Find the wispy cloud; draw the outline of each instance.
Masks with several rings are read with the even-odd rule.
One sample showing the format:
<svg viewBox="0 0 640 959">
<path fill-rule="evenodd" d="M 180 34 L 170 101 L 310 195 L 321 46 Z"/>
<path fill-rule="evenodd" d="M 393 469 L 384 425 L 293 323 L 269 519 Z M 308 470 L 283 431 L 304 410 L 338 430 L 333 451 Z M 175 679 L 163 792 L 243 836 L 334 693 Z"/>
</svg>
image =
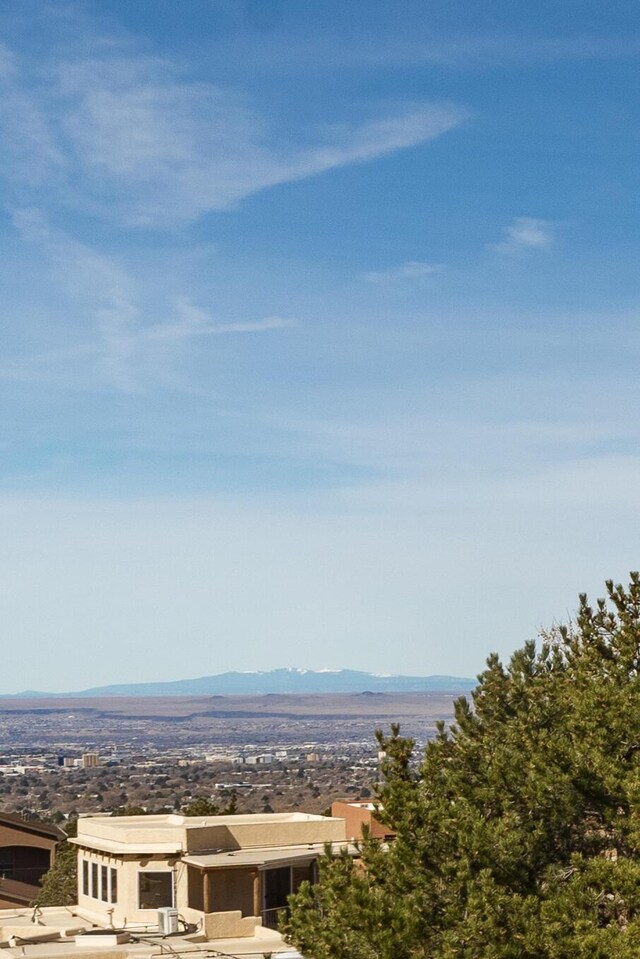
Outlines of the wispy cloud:
<svg viewBox="0 0 640 959">
<path fill-rule="evenodd" d="M 435 33 L 428 17 L 420 23 L 412 22 L 410 35 L 399 17 L 396 29 L 387 23 L 384 36 L 361 35 L 345 41 L 346 30 L 334 21 L 329 29 L 315 31 L 312 38 L 301 32 L 293 35 L 285 29 L 271 33 L 267 45 L 262 35 L 247 33 L 239 40 L 239 48 L 234 46 L 232 55 L 236 59 L 241 55 L 258 70 L 314 68 L 374 67 L 415 66 L 427 64 L 463 72 L 488 70 L 504 66 L 630 59 L 640 55 L 640 34 L 631 32 L 625 35 L 610 33 L 576 33 L 572 35 L 544 35 L 540 33 L 509 33 L 496 30 L 483 33 Z M 223 41 L 214 47 L 222 62 L 230 55 Z"/>
<path fill-rule="evenodd" d="M 516 217 L 504 230 L 504 239 L 497 243 L 489 244 L 488 248 L 501 254 L 510 255 L 517 255 L 529 251 L 543 250 L 549 248 L 554 241 L 554 224 L 549 220 L 527 217 Z"/>
<path fill-rule="evenodd" d="M 9 48 L 4 43 L 0 43 L 0 78 L 5 78 L 10 76 L 14 72 L 15 66 L 15 56 Z"/>
<path fill-rule="evenodd" d="M 80 311 L 83 321 L 76 342 L 29 357 L 17 364 L 5 366 L 0 375 L 18 378 L 26 368 L 29 379 L 35 379 L 61 366 L 80 369 L 83 382 L 99 388 L 107 387 L 124 392 L 135 392 L 157 386 L 172 363 L 176 344 L 198 337 L 260 333 L 296 326 L 295 319 L 273 316 L 254 320 L 218 323 L 210 312 L 195 305 L 184 295 L 175 295 L 166 320 L 150 319 L 149 312 L 144 306 L 144 296 L 126 269 L 114 258 L 96 251 L 51 226 L 40 210 L 28 208 L 14 211 L 13 221 L 23 238 L 43 251 L 50 265 L 52 278 L 64 291 L 76 311 Z M 160 355 L 156 350 L 164 345 L 168 347 Z"/>
<path fill-rule="evenodd" d="M 66 161 L 64 151 L 59 143 L 45 104 L 20 73 L 18 57 L 4 45 L 0 44 L 0 142 L 3 148 L 0 157 L 0 170 L 9 182 L 32 188 L 45 180 L 53 187 L 58 180 Z"/>
<path fill-rule="evenodd" d="M 196 306 L 184 297 L 178 297 L 174 304 L 175 320 L 146 326 L 140 329 L 129 337 L 130 343 L 138 343 L 167 340 L 181 340 L 193 337 L 228 334 L 238 334 L 257 333 L 273 330 L 290 328 L 298 324 L 295 319 L 274 316 L 254 321 L 223 323 L 216 322 L 210 313 Z"/>
<path fill-rule="evenodd" d="M 291 328 L 297 325 L 297 320 L 290 318 L 272 316 L 261 320 L 244 322 L 239 322 L 228 324 L 221 324 L 213 325 L 211 329 L 211 333 L 244 333 L 261 332 L 271 330 Z"/>
<path fill-rule="evenodd" d="M 51 227 L 42 211 L 34 208 L 25 208 L 14 211 L 13 222 L 25 240 L 41 248 L 50 264 L 52 278 L 64 291 L 74 305 L 82 310 L 86 321 L 81 336 L 91 340 L 82 344 L 75 343 L 70 355 L 66 350 L 67 356 L 95 354 L 100 375 L 99 379 L 128 392 L 136 388 L 129 366 L 131 355 L 131 337 L 141 322 L 136 286 L 126 270 L 113 258 L 97 252 L 58 229 Z M 57 363 L 61 358 L 60 351 L 56 350 L 50 354 L 53 363 Z M 41 366 L 45 359 L 42 355 L 39 359 Z"/>
<path fill-rule="evenodd" d="M 239 91 L 204 82 L 193 82 L 172 62 L 124 50 L 114 41 L 106 56 L 48 64 L 47 69 L 54 79 L 45 86 L 22 76 L 9 51 L 0 52 L 0 80 L 4 77 L 4 101 L 2 133 L 11 163 L 11 174 L 22 203 L 31 201 L 25 189 L 36 183 L 48 182 L 48 203 L 78 207 L 128 225 L 167 226 L 196 219 L 207 212 L 232 208 L 245 197 L 275 185 L 307 178 L 347 165 L 366 162 L 429 141 L 460 125 L 467 113 L 456 104 L 423 102 L 401 105 L 393 112 L 359 122 L 295 129 L 287 143 L 272 130 L 266 116 L 258 112 Z"/>
<path fill-rule="evenodd" d="M 380 271 L 371 271 L 367 272 L 363 275 L 363 279 L 370 283 L 379 284 L 392 283 L 398 281 L 409 280 L 417 280 L 441 272 L 443 268 L 442 264 L 437 264 L 421 261 L 408 261 L 399 265 Z"/>
<path fill-rule="evenodd" d="M 110 190 L 109 208 L 129 224 L 164 225 L 171 221 L 192 220 L 207 212 L 231 208 L 247 196 L 275 185 L 302 179 L 346 165 L 364 162 L 430 140 L 457 126 L 463 118 L 462 111 L 452 106 L 424 104 L 393 116 L 343 128 L 328 141 L 311 146 L 275 145 L 263 118 L 255 114 L 238 94 L 209 85 L 162 81 L 152 76 L 139 78 L 131 68 L 132 80 L 123 87 L 120 68 L 116 63 L 112 73 L 90 69 L 94 79 L 88 83 L 80 76 L 71 91 L 76 101 L 63 122 L 82 167 L 87 192 L 99 209 L 105 184 Z"/>
</svg>

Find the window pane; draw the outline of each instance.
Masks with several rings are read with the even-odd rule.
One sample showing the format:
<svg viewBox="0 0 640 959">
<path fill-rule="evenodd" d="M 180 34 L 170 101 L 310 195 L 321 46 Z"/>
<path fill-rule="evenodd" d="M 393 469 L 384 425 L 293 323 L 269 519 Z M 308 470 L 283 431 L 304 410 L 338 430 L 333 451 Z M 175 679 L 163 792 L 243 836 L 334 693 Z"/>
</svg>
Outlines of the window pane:
<svg viewBox="0 0 640 959">
<path fill-rule="evenodd" d="M 14 850 L 7 848 L 3 849 L 0 849 L 0 878 L 11 878 L 14 873 Z"/>
<path fill-rule="evenodd" d="M 84 895 L 88 896 L 90 895 L 89 888 L 89 863 L 86 859 L 82 859 L 82 891 Z"/>
<path fill-rule="evenodd" d="M 304 864 L 306 865 L 292 867 L 292 892 L 297 892 L 302 882 L 307 881 L 312 882 L 312 875 L 311 864 Z"/>
<path fill-rule="evenodd" d="M 139 873 L 139 909 L 153 909 L 164 906 L 173 906 L 173 873 L 165 871 L 166 872 L 155 872 Z"/>
<path fill-rule="evenodd" d="M 90 885 L 90 893 L 89 893 L 92 898 L 98 898 L 98 865 L 96 862 L 92 862 L 90 868 L 91 868 Z"/>
<path fill-rule="evenodd" d="M 100 898 L 104 901 L 108 901 L 108 870 L 107 866 L 103 865 L 101 867 L 101 893 Z"/>
<path fill-rule="evenodd" d="M 110 903 L 117 903 L 117 871 L 115 868 L 111 868 L 110 871 L 111 884 L 111 888 Z"/>
</svg>

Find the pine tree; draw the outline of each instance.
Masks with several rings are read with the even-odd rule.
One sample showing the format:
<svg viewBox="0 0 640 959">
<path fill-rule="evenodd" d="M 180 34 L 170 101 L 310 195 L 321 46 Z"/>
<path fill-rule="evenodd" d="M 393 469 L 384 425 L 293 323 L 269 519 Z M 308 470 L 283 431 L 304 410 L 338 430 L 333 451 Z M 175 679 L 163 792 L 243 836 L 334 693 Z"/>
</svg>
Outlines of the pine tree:
<svg viewBox="0 0 640 959">
<path fill-rule="evenodd" d="M 43 878 L 42 887 L 35 901 L 38 906 L 66 906 L 76 904 L 78 900 L 77 879 L 77 849 L 72 843 L 68 842 L 68 838 L 77 834 L 77 820 L 71 820 L 65 826 L 66 837 L 58 844 L 53 864 Z"/>
<path fill-rule="evenodd" d="M 237 814 L 237 797 L 235 792 L 232 792 L 228 801 L 225 805 L 221 806 L 212 800 L 205 797 L 197 797 L 188 805 L 182 809 L 182 814 L 188 817 L 205 816 L 232 815 Z"/>
<path fill-rule="evenodd" d="M 387 852 L 370 840 L 364 843 L 360 868 L 342 858 L 324 860 L 318 886 L 303 886 L 293 900 L 285 935 L 310 959 L 576 959 L 627 959 L 640 953 L 640 576 L 633 572 L 628 588 L 607 583 L 608 598 L 591 607 L 583 594 L 575 625 L 555 628 L 514 654 L 506 668 L 492 655 L 471 698 L 456 701 L 454 725 L 448 730 L 442 725 L 416 768 L 413 743 L 395 727 L 378 741 L 385 752 L 379 816 L 398 834 Z"/>
</svg>

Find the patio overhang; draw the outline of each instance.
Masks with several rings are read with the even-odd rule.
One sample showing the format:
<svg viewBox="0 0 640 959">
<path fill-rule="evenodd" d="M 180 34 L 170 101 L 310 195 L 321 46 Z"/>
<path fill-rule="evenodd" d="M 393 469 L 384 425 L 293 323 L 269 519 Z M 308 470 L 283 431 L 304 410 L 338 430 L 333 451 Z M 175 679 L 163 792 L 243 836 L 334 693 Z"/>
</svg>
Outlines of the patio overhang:
<svg viewBox="0 0 640 959">
<path fill-rule="evenodd" d="M 90 852 L 103 852 L 118 856 L 180 855 L 183 846 L 179 843 L 132 843 L 115 841 L 101 837 L 86 837 L 82 836 L 69 838 L 69 842 Z"/>
<path fill-rule="evenodd" d="M 259 870 L 306 863 L 316 859 L 324 854 L 326 846 L 323 842 L 298 846 L 263 847 L 233 850 L 208 854 L 183 855 L 181 861 L 202 871 L 248 867 Z M 332 853 L 337 854 L 345 848 L 352 857 L 358 854 L 356 847 L 350 843 L 334 843 L 330 844 Z"/>
</svg>

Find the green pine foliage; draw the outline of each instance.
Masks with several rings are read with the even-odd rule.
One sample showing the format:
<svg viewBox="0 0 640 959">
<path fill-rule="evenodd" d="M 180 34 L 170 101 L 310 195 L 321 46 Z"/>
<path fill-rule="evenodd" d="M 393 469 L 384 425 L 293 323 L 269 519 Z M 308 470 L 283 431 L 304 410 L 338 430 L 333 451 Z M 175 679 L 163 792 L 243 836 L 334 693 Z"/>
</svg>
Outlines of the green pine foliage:
<svg viewBox="0 0 640 959">
<path fill-rule="evenodd" d="M 42 887 L 35 901 L 37 906 L 69 906 L 77 903 L 77 847 L 68 841 L 68 837 L 77 835 L 77 820 L 71 820 L 64 827 L 67 837 L 58 844 L 53 864 L 43 878 Z"/>
<path fill-rule="evenodd" d="M 126 804 L 115 809 L 111 814 L 112 817 L 127 817 L 148 815 L 148 810 L 144 807 L 133 804 Z"/>
<path fill-rule="evenodd" d="M 628 588 L 607 583 L 608 601 L 599 600 L 593 609 L 582 595 L 577 620 L 570 628 L 556 627 L 514 654 L 507 668 L 492 655 L 469 703 L 464 697 L 456 702 L 454 724 L 448 731 L 442 724 L 417 767 L 413 759 L 414 744 L 393 727 L 389 736 L 377 734 L 385 755 L 379 817 L 398 834 L 387 852 L 370 839 L 363 844 L 360 865 L 343 856 L 323 859 L 318 885 L 304 884 L 291 901 L 291 914 L 283 930 L 308 959 L 637 959 L 640 954 L 640 576 L 633 572 Z"/>
<path fill-rule="evenodd" d="M 221 806 L 212 800 L 205 797 L 198 797 L 181 810 L 182 814 L 188 817 L 204 816 L 233 815 L 237 813 L 237 797 L 235 792 L 232 792 L 229 800 L 225 805 Z"/>
</svg>

